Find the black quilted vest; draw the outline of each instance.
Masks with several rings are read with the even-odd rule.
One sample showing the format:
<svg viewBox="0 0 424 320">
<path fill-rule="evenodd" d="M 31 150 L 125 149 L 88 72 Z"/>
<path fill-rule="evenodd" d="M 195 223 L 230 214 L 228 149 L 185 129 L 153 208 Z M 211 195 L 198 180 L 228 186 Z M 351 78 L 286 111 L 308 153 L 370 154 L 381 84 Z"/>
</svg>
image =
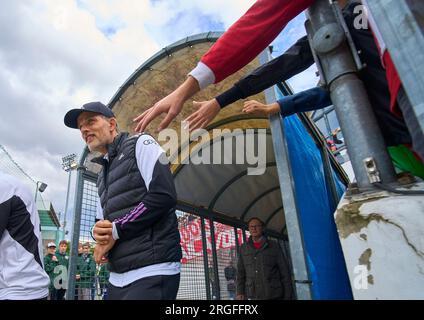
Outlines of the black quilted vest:
<svg viewBox="0 0 424 320">
<path fill-rule="evenodd" d="M 113 221 L 126 215 L 142 201 L 144 195 L 148 192 L 137 165 L 135 153 L 136 145 L 139 135 L 135 135 L 130 137 L 128 133 L 121 133 L 115 139 L 113 143 L 108 146 L 108 161 L 102 158 L 93 159 L 93 162 L 100 163 L 103 167 L 98 176 L 97 186 L 104 217 L 105 220 Z M 117 240 L 108 256 L 111 272 L 122 273 L 142 267 L 163 262 L 178 262 L 181 258 L 180 238 L 174 207 L 166 214 L 149 228 L 140 232 L 140 236 L 127 240 Z"/>
</svg>

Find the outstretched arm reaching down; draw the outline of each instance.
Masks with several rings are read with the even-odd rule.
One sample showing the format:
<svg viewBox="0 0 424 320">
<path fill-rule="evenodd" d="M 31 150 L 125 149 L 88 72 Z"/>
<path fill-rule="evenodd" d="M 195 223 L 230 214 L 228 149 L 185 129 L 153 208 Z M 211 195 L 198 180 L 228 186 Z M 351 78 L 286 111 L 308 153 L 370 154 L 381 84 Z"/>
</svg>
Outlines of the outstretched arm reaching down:
<svg viewBox="0 0 424 320">
<path fill-rule="evenodd" d="M 210 84 L 219 82 L 239 70 L 251 61 L 275 39 L 287 23 L 312 4 L 316 0 L 258 0 L 245 14 L 230 27 L 201 59 L 198 65 L 191 73 L 181 86 L 133 120 L 137 123 L 135 131 L 140 132 L 144 131 L 151 121 L 161 114 L 166 113 L 165 117 L 157 129 L 157 132 L 167 127 L 172 120 L 181 112 L 184 102 L 197 92 Z"/>
</svg>

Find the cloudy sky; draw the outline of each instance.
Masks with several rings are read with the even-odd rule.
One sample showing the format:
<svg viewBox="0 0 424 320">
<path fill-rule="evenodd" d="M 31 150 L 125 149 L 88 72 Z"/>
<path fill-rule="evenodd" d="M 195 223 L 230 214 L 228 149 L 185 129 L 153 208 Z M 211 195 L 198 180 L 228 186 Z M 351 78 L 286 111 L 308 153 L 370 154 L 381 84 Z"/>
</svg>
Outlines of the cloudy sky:
<svg viewBox="0 0 424 320">
<path fill-rule="evenodd" d="M 214 0 L 206 1 L 184 0 L 3 0 L 0 12 L 0 97 L 0 141 L 20 166 L 33 178 L 47 183 L 48 187 L 44 193 L 44 198 L 52 202 L 57 211 L 64 212 L 68 174 L 61 169 L 61 157 L 71 153 L 81 154 L 84 146 L 78 131 L 66 128 L 63 124 L 63 116 L 70 107 L 79 107 L 85 102 L 98 100 L 107 103 L 127 78 L 142 63 L 162 48 L 187 36 L 210 31 L 224 31 L 253 4 L 254 0 Z M 305 33 L 303 27 L 304 15 L 302 14 L 290 23 L 274 43 L 275 55 L 279 55 Z M 311 87 L 317 82 L 313 75 L 315 68 L 311 67 L 302 75 L 296 77 L 290 82 L 296 91 Z M 72 198 L 68 212 L 72 210 Z"/>
</svg>

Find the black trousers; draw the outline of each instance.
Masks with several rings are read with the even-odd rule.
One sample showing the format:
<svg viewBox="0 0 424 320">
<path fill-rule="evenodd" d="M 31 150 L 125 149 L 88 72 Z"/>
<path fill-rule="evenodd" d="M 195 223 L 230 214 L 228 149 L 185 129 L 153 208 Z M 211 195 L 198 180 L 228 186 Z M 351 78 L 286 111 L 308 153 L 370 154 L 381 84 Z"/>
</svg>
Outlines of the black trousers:
<svg viewBox="0 0 424 320">
<path fill-rule="evenodd" d="M 108 289 L 107 300 L 175 300 L 178 292 L 180 279 L 180 273 L 175 275 L 162 275 L 143 278 L 132 283 L 122 288 L 113 286 L 110 282 L 108 285 Z"/>
<path fill-rule="evenodd" d="M 66 294 L 66 289 L 57 289 L 56 292 L 56 299 L 54 300 L 64 300 L 65 292 Z"/>
<path fill-rule="evenodd" d="M 66 294 L 66 289 L 60 289 L 50 288 L 49 291 L 50 300 L 64 300 L 65 292 Z"/>
</svg>

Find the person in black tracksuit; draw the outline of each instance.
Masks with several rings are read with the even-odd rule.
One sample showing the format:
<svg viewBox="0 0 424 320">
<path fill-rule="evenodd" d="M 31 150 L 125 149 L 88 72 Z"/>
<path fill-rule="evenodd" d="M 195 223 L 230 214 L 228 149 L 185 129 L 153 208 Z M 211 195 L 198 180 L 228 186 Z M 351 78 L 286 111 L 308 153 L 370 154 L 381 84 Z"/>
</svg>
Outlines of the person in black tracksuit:
<svg viewBox="0 0 424 320">
<path fill-rule="evenodd" d="M 131 136 L 127 133 L 118 133 L 115 117 L 111 110 L 99 102 L 91 102 L 78 109 L 70 110 L 65 116 L 64 123 L 69 127 L 79 129 L 90 151 L 99 151 L 103 156 L 92 160 L 102 165 L 103 169 L 99 174 L 97 183 L 99 196 L 97 211 L 97 221 L 93 229 L 93 236 L 97 243 L 94 254 L 97 263 L 104 263 L 107 258 L 110 273 L 107 299 L 175 299 L 179 286 L 182 251 L 180 245 L 180 238 L 175 210 L 176 204 L 176 191 L 165 153 L 157 142 L 150 135 L 142 134 Z"/>
</svg>

